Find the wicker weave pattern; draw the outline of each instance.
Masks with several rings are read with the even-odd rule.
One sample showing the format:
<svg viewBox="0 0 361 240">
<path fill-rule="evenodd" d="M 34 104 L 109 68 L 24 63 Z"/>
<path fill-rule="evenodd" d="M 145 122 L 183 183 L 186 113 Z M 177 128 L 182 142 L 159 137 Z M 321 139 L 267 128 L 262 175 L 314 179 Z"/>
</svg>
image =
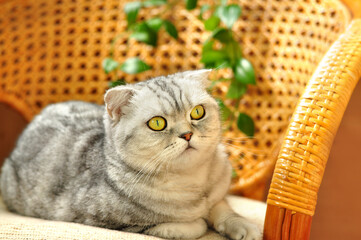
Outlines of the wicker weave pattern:
<svg viewBox="0 0 361 240">
<path fill-rule="evenodd" d="M 344 31 L 349 22 L 350 16 L 338 1 L 322 1 L 316 0 L 284 1 L 260 0 L 250 1 L 242 0 L 236 2 L 242 5 L 242 20 L 234 26 L 245 56 L 253 63 L 257 76 L 257 86 L 251 87 L 240 103 L 239 110 L 252 116 L 256 123 L 255 139 L 246 139 L 233 124 L 231 131 L 225 133 L 225 142 L 233 165 L 239 175 L 233 182 L 232 191 L 256 198 L 262 198 L 262 195 L 256 193 L 254 187 L 265 181 L 265 177 L 270 173 L 274 165 L 282 138 L 298 100 L 319 62 L 335 39 Z M 123 8 L 125 1 L 113 0 L 27 0 L 9 0 L 2 3 L 0 9 L 0 101 L 6 102 L 18 110 L 29 120 L 44 107 L 51 103 L 75 99 L 99 103 L 103 102 L 102 96 L 110 79 L 101 70 L 101 62 L 108 54 L 111 40 L 118 34 L 125 31 L 126 23 Z M 151 64 L 154 70 L 137 75 L 119 75 L 129 82 L 136 82 L 155 76 L 183 70 L 202 68 L 199 62 L 203 42 L 208 36 L 197 17 L 198 13 L 185 11 L 184 7 L 176 6 L 169 18 L 174 21 L 179 32 L 179 40 L 176 41 L 165 34 L 159 41 L 159 47 L 155 49 L 122 37 L 116 41 L 115 58 L 121 62 L 132 56 L 138 56 Z M 215 90 L 215 95 L 224 98 L 228 86 L 222 85 Z M 149 17 L 150 12 L 143 9 L 140 13 L 141 18 Z M 220 72 L 222 76 L 227 76 L 228 72 Z"/>
<path fill-rule="evenodd" d="M 301 98 L 285 137 L 285 141 L 279 156 L 274 174 L 268 199 L 268 203 L 313 216 L 317 199 L 317 194 L 334 137 L 352 92 L 361 75 L 361 19 L 353 22 L 349 28 L 331 48 L 320 64 L 317 70 L 306 88 L 305 93 Z"/>
</svg>

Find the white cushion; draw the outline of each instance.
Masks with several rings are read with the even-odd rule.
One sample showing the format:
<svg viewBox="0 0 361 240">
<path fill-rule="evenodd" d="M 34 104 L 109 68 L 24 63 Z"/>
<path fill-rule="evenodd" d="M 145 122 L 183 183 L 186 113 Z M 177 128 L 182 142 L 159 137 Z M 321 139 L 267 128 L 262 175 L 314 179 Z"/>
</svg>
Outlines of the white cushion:
<svg viewBox="0 0 361 240">
<path fill-rule="evenodd" d="M 57 221 L 53 221 L 21 216 L 8 211 L 0 198 L 0 239 L 12 239 L 16 240 L 35 239 L 92 239 L 96 240 L 103 239 L 112 239 L 129 240 L 133 239 L 146 240 L 154 240 L 159 238 L 138 234 L 124 232 L 89 226 L 81 224 Z M 265 216 L 266 204 L 262 202 L 234 196 L 229 196 L 227 200 L 234 210 L 256 224 L 262 231 Z M 206 235 L 201 238 L 203 240 L 224 240 L 225 238 L 211 230 L 209 230 Z"/>
</svg>

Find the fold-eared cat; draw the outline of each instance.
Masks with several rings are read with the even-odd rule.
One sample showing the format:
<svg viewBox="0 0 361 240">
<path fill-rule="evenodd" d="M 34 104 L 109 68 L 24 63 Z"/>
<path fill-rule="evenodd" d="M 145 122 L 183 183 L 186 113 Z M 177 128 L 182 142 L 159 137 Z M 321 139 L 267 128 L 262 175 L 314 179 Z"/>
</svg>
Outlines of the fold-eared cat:
<svg viewBox="0 0 361 240">
<path fill-rule="evenodd" d="M 197 238 L 205 234 L 208 225 L 220 233 L 232 239 L 260 239 L 259 229 L 232 211 L 224 199 L 230 184 L 231 168 L 223 147 L 220 143 L 221 127 L 217 102 L 206 92 L 209 70 L 203 70 L 184 72 L 157 78 L 131 85 L 118 86 L 107 91 L 105 95 L 105 106 L 76 101 L 54 104 L 47 107 L 29 124 L 20 137 L 14 150 L 6 160 L 2 169 L 1 182 L 2 197 L 9 210 L 23 215 L 47 219 L 74 222 L 113 229 L 142 233 L 165 238 Z"/>
</svg>

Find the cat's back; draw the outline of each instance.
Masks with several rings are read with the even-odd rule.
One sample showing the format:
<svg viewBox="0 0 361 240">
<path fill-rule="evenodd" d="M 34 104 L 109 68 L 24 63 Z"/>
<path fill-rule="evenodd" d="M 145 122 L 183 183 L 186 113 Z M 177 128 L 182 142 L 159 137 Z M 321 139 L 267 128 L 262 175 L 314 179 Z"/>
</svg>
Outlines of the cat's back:
<svg viewBox="0 0 361 240">
<path fill-rule="evenodd" d="M 46 108 L 30 122 L 19 138 L 13 151 L 6 160 L 2 169 L 1 178 L 1 191 L 4 199 L 10 209 L 17 212 L 32 216 L 41 216 L 41 213 L 27 212 L 33 205 L 38 204 L 50 196 L 41 196 L 53 192 L 57 194 L 57 189 L 63 189 L 65 174 L 77 175 L 78 173 L 73 173 L 68 169 L 74 169 L 74 172 L 86 160 L 88 152 L 87 148 L 93 145 L 98 145 L 104 135 L 103 118 L 104 108 L 99 105 L 77 101 L 71 101 L 69 102 L 59 103 L 50 105 Z M 39 198 L 38 200 L 34 199 L 34 204 L 29 202 L 29 196 L 24 196 L 31 193 L 33 198 Z"/>
<path fill-rule="evenodd" d="M 61 103 L 53 104 L 48 106 L 38 115 L 34 119 L 30 124 L 31 125 L 48 127 L 52 128 L 56 128 L 60 130 L 67 127 L 72 127 L 76 129 L 88 128 L 88 125 L 102 124 L 102 119 L 104 111 L 104 107 L 99 105 L 80 101 L 70 101 Z"/>
<path fill-rule="evenodd" d="M 58 148 L 65 147 L 64 145 L 70 144 L 76 141 L 80 137 L 90 131 L 103 131 L 103 126 L 102 118 L 104 110 L 101 106 L 94 104 L 78 101 L 70 101 L 61 103 L 53 104 L 48 106 L 30 122 L 19 138 L 15 148 L 11 155 L 14 160 L 18 158 L 17 155 L 20 154 L 23 161 L 27 158 L 33 158 L 46 148 L 51 146 L 54 150 Z"/>
<path fill-rule="evenodd" d="M 94 126 L 98 126 L 102 125 L 102 116 L 104 112 L 103 107 L 98 105 L 79 101 L 71 101 L 67 102 L 59 103 L 47 106 L 40 114 L 36 116 L 33 120 L 27 127 L 18 141 L 24 141 L 24 136 L 31 134 L 31 138 L 35 139 L 33 138 L 38 134 L 42 135 L 38 139 L 42 138 L 53 137 L 53 134 L 64 134 L 66 130 L 73 132 L 80 131 L 85 131 L 90 128 Z M 39 132 L 37 133 L 33 133 L 34 130 Z"/>
</svg>

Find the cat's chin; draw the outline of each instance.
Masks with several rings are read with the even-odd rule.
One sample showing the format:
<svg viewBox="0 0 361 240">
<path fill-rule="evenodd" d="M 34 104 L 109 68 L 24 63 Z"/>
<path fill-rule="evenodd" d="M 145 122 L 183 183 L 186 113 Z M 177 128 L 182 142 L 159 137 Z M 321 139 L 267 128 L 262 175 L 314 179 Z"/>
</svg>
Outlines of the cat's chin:
<svg viewBox="0 0 361 240">
<path fill-rule="evenodd" d="M 183 154 L 191 154 L 196 152 L 197 151 L 194 147 L 188 146 L 183 152 Z"/>
</svg>

